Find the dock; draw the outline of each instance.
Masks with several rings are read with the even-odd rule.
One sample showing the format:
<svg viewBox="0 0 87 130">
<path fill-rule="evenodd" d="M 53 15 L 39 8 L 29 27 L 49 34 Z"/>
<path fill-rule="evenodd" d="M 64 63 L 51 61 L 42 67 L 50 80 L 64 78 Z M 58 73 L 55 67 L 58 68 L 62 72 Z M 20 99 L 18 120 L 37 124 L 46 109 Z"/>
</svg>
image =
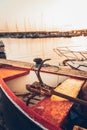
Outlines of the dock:
<svg viewBox="0 0 87 130">
<path fill-rule="evenodd" d="M 40 31 L 26 32 L 0 32 L 0 37 L 3 38 L 48 38 L 63 37 L 68 37 L 69 38 L 79 36 L 87 36 L 87 29 L 83 29 L 81 30 L 73 30 L 67 31 L 69 30 L 65 31 Z"/>
</svg>

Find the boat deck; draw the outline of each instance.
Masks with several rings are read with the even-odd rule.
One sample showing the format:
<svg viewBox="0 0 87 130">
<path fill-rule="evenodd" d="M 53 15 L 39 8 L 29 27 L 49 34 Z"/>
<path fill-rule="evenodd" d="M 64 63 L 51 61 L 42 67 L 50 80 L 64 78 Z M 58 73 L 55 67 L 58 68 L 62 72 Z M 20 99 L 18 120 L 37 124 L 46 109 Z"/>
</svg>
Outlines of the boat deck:
<svg viewBox="0 0 87 130">
<path fill-rule="evenodd" d="M 52 125 L 54 129 L 53 130 L 61 128 L 61 127 L 63 124 L 69 113 L 69 112 L 71 109 L 74 103 L 75 102 L 72 102 L 67 99 L 57 96 L 53 95 L 51 97 L 37 96 L 39 95 L 35 96 L 29 100 L 28 108 L 29 106 L 31 110 L 32 109 L 35 113 L 34 112 L 34 117 L 36 120 L 40 120 L 38 121 L 43 124 L 45 122 L 46 122 L 46 126 L 48 124 L 47 128 L 48 127 L 50 128 L 51 124 Z M 78 95 L 85 81 L 83 80 L 71 78 L 69 78 L 67 79 L 56 88 L 55 89 L 56 92 L 59 92 L 70 96 L 76 98 Z M 28 99 L 27 94 L 25 95 L 19 94 L 19 97 L 23 96 L 22 97 L 21 99 L 26 103 L 25 100 L 26 98 L 28 102 Z M 24 97 L 25 99 L 22 98 Z M 28 95 L 29 97 L 29 94 Z M 33 116 L 33 113 L 32 114 Z"/>
<path fill-rule="evenodd" d="M 49 122 L 58 128 L 58 126 L 61 127 L 61 126 L 68 114 L 71 108 L 74 103 L 66 99 L 62 98 L 58 96 L 52 95 L 51 97 L 47 98 L 44 99 L 44 100 L 39 103 L 34 107 L 33 108 L 34 111 L 39 114 L 39 116 L 43 118 L 45 120 Z M 55 89 L 55 91 L 60 92 L 62 93 L 73 97 L 76 98 L 84 82 L 84 80 L 74 79 L 75 78 L 70 78 L 66 80 L 60 85 Z"/>
<path fill-rule="evenodd" d="M 51 97 L 45 98 L 41 100 L 41 101 L 31 108 L 29 109 L 32 109 L 34 113 L 34 116 L 35 120 L 42 124 L 43 124 L 48 128 L 50 129 L 52 124 L 53 128 L 53 130 L 60 128 L 63 122 L 67 116 L 73 104 L 74 103 L 68 100 L 62 99 L 60 97 L 52 95 Z M 58 71 L 59 72 L 54 72 L 54 73 L 62 75 L 71 77 L 63 82 L 62 84 L 58 86 L 58 90 L 56 87 L 55 91 L 62 92 L 60 93 L 64 92 L 64 94 L 72 94 L 69 96 L 76 97 L 77 97 L 82 86 L 85 81 L 86 78 L 87 80 L 87 73 L 81 71 L 81 72 L 75 70 L 75 73 L 74 70 L 68 68 L 68 72 L 67 69 L 63 69 Z M 4 66 L 0 65 L 0 78 L 3 79 L 5 80 L 3 81 L 7 81 L 9 80 L 17 77 L 22 76 L 29 73 L 30 70 L 25 68 L 20 68 L 20 69 L 16 67 L 12 66 Z M 25 110 L 27 107 L 28 106 L 24 106 Z M 73 79 L 77 77 L 78 79 Z M 20 103 L 19 103 L 20 105 L 22 104 Z M 80 78 L 81 76 L 81 80 Z"/>
<path fill-rule="evenodd" d="M 22 76 L 29 73 L 29 69 L 21 68 L 21 69 L 17 67 L 6 65 L 1 64 L 0 67 L 0 78 L 1 78 L 5 81 L 7 81 L 11 79 L 16 78 L 16 75 L 17 77 Z"/>
</svg>

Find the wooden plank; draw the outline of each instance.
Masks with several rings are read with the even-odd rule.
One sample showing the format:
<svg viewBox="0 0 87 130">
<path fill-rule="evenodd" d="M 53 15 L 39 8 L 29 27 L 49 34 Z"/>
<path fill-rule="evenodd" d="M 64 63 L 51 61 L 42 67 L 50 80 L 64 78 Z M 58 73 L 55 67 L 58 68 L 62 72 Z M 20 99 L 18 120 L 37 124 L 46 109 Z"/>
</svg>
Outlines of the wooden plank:
<svg viewBox="0 0 87 130">
<path fill-rule="evenodd" d="M 16 77 L 22 76 L 29 73 L 29 72 L 30 71 L 26 70 L 22 69 L 24 70 L 20 69 L 22 70 L 18 69 L 20 70 L 13 68 L 0 68 L 0 78 L 4 79 L 5 81 L 9 80 L 13 78 L 18 78 Z"/>
<path fill-rule="evenodd" d="M 71 78 L 70 78 L 68 79 L 67 79 L 55 89 L 56 92 L 60 92 L 61 93 L 69 96 L 72 97 L 76 98 L 82 86 L 85 81 L 83 80 Z M 55 95 L 52 95 L 51 98 L 51 100 L 60 101 L 69 100 Z"/>
<path fill-rule="evenodd" d="M 69 67 L 63 67 L 59 68 L 59 70 L 54 67 L 53 68 L 49 67 L 45 67 L 40 70 L 44 71 L 56 74 L 69 77 L 81 79 L 87 80 L 87 72 L 74 69 L 73 69 Z M 55 71 L 56 70 L 58 71 Z"/>
<path fill-rule="evenodd" d="M 74 69 L 70 68 L 67 67 L 66 69 L 66 67 L 61 69 L 56 73 L 58 74 L 71 77 L 74 78 L 84 79 L 87 80 L 87 72 Z"/>
<path fill-rule="evenodd" d="M 83 71 L 81 71 L 67 67 L 65 66 L 66 67 L 62 67 L 58 66 L 61 67 L 59 69 L 55 67 L 49 66 L 51 67 L 44 67 L 40 70 L 42 71 L 49 72 L 55 74 L 61 75 L 69 77 L 83 79 L 87 80 L 87 72 Z M 35 65 L 34 64 L 26 62 L 17 61 L 11 60 L 0 59 L 0 63 L 13 65 L 16 66 L 27 68 L 31 68 Z M 34 68 L 32 68 L 35 70 L 38 70 Z"/>
</svg>

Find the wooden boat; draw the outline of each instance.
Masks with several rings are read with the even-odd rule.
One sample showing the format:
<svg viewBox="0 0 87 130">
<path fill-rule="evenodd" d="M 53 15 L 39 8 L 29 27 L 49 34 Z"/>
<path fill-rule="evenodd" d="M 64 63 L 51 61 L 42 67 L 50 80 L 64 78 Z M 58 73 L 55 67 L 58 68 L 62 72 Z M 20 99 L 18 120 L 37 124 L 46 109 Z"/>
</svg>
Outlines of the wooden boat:
<svg viewBox="0 0 87 130">
<path fill-rule="evenodd" d="M 82 46 L 72 46 L 68 47 L 61 47 L 55 48 L 53 49 L 60 58 L 63 59 L 62 63 L 64 66 L 68 66 L 73 69 L 87 72 L 87 47 L 82 47 L 84 46 L 80 47 Z M 85 50 L 80 50 L 83 48 Z"/>
<path fill-rule="evenodd" d="M 57 79 L 59 78 L 59 74 L 55 72 L 56 73 L 45 71 L 47 70 L 40 70 L 40 67 L 38 73 L 36 69 L 25 68 L 8 65 L 5 65 L 1 64 L 0 67 L 0 97 L 1 109 L 3 113 L 4 118 L 9 129 L 10 130 L 47 130 L 60 130 L 64 129 L 62 127 L 70 110 L 74 103 L 74 99 L 75 101 L 80 102 L 87 105 L 84 101 L 79 101 L 79 99 L 75 100 L 81 88 L 85 82 L 84 78 L 80 79 L 76 78 L 71 78 L 73 77 L 67 78 L 66 78 L 63 73 L 63 79 L 60 78 L 59 85 L 57 84 L 55 87 L 55 81 L 52 81 L 53 77 Z M 62 77 L 62 74 L 60 74 L 60 77 Z M 66 97 L 64 99 L 63 95 L 64 96 Z M 63 94 L 61 97 L 61 93 Z M 45 83 L 44 85 L 43 80 Z M 49 85 L 47 84 L 50 83 Z M 73 94 L 72 92 L 73 89 Z"/>
<path fill-rule="evenodd" d="M 66 59 L 68 60 L 64 60 L 64 61 L 66 65 L 72 67 L 70 68 L 77 69 L 78 70 L 87 72 L 87 61 L 80 60 L 70 59 Z"/>
<path fill-rule="evenodd" d="M 6 59 L 5 48 L 5 46 L 2 40 L 0 42 L 0 58 Z"/>
</svg>

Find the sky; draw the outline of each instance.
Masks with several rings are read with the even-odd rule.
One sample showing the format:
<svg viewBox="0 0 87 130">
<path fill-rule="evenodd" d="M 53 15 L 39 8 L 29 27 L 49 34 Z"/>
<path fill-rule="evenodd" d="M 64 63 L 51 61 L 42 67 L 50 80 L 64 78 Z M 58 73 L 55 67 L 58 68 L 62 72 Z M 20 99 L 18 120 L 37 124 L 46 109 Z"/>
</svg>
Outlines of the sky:
<svg viewBox="0 0 87 130">
<path fill-rule="evenodd" d="M 5 31 L 43 31 L 50 31 L 63 30 L 82 29 L 87 29 L 87 13 L 86 15 L 87 9 L 87 0 L 0 0 L 0 32 Z"/>
</svg>

